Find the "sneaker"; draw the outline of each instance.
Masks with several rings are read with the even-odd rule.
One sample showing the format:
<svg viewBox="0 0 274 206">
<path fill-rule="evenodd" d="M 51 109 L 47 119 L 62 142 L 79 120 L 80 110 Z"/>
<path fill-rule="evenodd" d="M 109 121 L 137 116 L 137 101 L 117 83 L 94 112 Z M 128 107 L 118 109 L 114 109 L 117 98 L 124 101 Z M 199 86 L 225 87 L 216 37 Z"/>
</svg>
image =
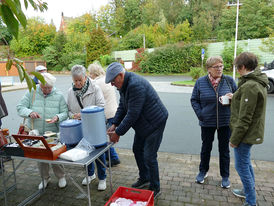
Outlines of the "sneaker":
<svg viewBox="0 0 274 206">
<path fill-rule="evenodd" d="M 222 180 L 221 187 L 226 189 L 230 188 L 230 182 L 228 177 L 223 177 Z"/>
<path fill-rule="evenodd" d="M 61 177 L 63 178 L 60 178 L 58 184 L 59 188 L 63 188 L 66 187 L 67 183 L 65 177 Z"/>
<path fill-rule="evenodd" d="M 196 178 L 196 183 L 203 184 L 204 183 L 204 179 L 206 179 L 208 175 L 208 173 L 206 172 L 199 172 L 199 173 Z"/>
<path fill-rule="evenodd" d="M 240 198 L 246 198 L 245 194 L 243 190 L 244 189 L 233 189 L 232 192 L 234 195 Z"/>
<path fill-rule="evenodd" d="M 133 182 L 132 186 L 133 188 L 137 188 L 140 189 L 146 187 L 150 185 L 150 182 L 147 180 L 143 180 L 139 178 L 138 179 L 134 184 Z"/>
<path fill-rule="evenodd" d="M 85 177 L 82 182 L 82 185 L 86 185 L 91 183 L 90 182 L 96 178 L 96 174 L 95 173 L 91 176 L 88 176 L 88 179 Z"/>
<path fill-rule="evenodd" d="M 154 192 L 154 200 L 158 198 L 161 194 L 161 192 L 160 188 L 156 189 L 151 187 L 149 187 L 149 191 L 150 190 Z"/>
<path fill-rule="evenodd" d="M 44 188 L 46 188 L 50 180 L 50 178 L 46 179 L 45 179 L 42 181 L 41 182 L 38 187 L 39 190 L 42 190 L 43 188 L 43 181 L 44 183 Z"/>
<path fill-rule="evenodd" d="M 111 160 L 111 167 L 115 166 L 121 163 L 119 159 L 114 159 L 116 160 Z M 109 167 L 109 161 L 107 164 L 107 167 Z"/>
<path fill-rule="evenodd" d="M 100 191 L 104 191 L 106 188 L 106 179 L 102 180 L 99 180 L 98 189 Z"/>
</svg>

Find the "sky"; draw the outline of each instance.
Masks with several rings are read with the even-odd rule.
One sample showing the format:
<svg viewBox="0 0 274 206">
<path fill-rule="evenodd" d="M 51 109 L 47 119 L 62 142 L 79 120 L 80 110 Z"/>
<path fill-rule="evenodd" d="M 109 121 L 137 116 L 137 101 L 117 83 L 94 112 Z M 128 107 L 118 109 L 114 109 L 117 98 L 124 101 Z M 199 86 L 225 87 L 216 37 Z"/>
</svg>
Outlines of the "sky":
<svg viewBox="0 0 274 206">
<path fill-rule="evenodd" d="M 94 12 L 99 10 L 101 6 L 107 5 L 106 4 L 110 1 L 108 0 L 42 0 L 43 2 L 47 2 L 48 4 L 48 10 L 47 10 L 43 12 L 34 11 L 32 7 L 29 5 L 27 10 L 26 10 L 24 5 L 23 0 L 20 0 L 22 5 L 22 8 L 25 13 L 27 18 L 39 16 L 45 19 L 46 23 L 50 24 L 52 19 L 57 29 L 59 29 L 61 18 L 61 13 L 63 12 L 65 17 L 77 17 L 88 12 L 94 13 Z"/>
</svg>

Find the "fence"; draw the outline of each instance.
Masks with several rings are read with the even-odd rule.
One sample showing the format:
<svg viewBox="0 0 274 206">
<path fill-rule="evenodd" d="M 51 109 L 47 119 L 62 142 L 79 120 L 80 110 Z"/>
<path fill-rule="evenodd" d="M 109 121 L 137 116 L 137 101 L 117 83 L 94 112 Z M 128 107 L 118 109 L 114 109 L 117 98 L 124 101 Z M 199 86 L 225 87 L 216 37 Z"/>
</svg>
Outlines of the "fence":
<svg viewBox="0 0 274 206">
<path fill-rule="evenodd" d="M 7 61 L 0 61 L 0 76 L 18 76 L 18 73 L 17 68 L 13 65 L 9 71 L 6 71 L 6 65 Z M 35 71 L 35 67 L 39 65 L 41 65 L 46 66 L 46 62 L 44 61 L 24 61 L 23 64 L 24 68 L 25 67 L 27 72 L 29 73 L 33 71 Z"/>
</svg>

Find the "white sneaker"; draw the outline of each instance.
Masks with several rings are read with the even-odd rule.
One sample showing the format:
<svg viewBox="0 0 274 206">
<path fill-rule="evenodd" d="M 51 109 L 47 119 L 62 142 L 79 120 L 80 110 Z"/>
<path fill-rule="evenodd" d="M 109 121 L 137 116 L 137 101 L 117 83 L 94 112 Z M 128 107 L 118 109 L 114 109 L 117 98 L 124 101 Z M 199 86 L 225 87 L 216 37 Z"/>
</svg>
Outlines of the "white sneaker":
<svg viewBox="0 0 274 206">
<path fill-rule="evenodd" d="M 96 178 L 96 174 L 95 173 L 91 176 L 88 176 L 88 181 L 86 177 L 83 179 L 82 184 L 83 185 L 91 184 L 89 183 Z"/>
<path fill-rule="evenodd" d="M 66 187 L 67 183 L 65 177 L 61 177 L 63 178 L 60 178 L 58 184 L 59 188 L 63 188 Z"/>
<path fill-rule="evenodd" d="M 102 191 L 106 189 L 106 179 L 102 180 L 99 180 L 98 189 L 100 191 Z"/>
<path fill-rule="evenodd" d="M 43 188 L 43 181 L 44 183 L 44 188 L 46 188 L 50 180 L 50 178 L 46 179 L 45 179 L 42 181 L 41 182 L 38 187 L 39 190 L 42 190 Z"/>
</svg>

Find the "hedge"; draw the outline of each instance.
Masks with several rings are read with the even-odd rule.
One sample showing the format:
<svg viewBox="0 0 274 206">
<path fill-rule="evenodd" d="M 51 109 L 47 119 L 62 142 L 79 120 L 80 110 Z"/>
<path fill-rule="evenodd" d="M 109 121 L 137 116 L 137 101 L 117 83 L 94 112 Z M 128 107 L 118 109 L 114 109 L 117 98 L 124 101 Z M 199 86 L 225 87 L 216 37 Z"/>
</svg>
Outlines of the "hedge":
<svg viewBox="0 0 274 206">
<path fill-rule="evenodd" d="M 200 45 L 188 44 L 186 45 L 170 45 L 162 48 L 156 49 L 153 53 L 146 54 L 146 56 L 140 64 L 141 72 L 148 73 L 181 73 L 190 71 L 190 67 L 197 67 L 201 66 L 201 49 L 207 47 L 204 45 Z"/>
</svg>

